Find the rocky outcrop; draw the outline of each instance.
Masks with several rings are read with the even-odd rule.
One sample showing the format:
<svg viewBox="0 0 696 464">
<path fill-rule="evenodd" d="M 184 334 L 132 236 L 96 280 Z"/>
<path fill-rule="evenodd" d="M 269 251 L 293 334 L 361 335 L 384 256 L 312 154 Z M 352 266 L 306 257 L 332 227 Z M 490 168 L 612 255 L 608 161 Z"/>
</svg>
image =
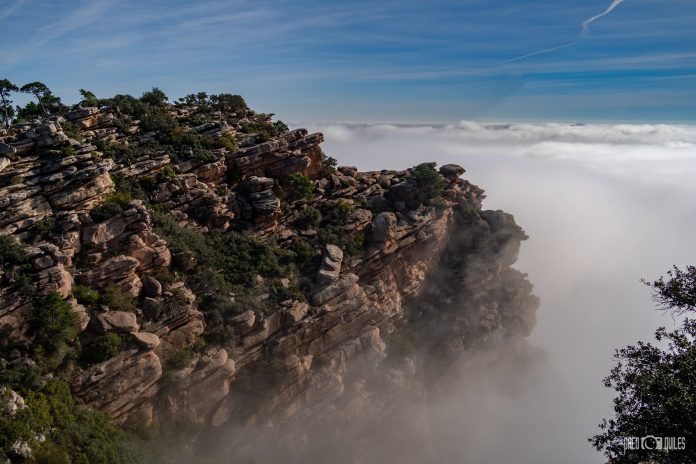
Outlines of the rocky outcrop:
<svg viewBox="0 0 696 464">
<path fill-rule="evenodd" d="M 0 174 L 0 234 L 17 234 L 26 238 L 26 230 L 42 219 L 68 211 L 85 211 L 102 200 L 105 195 L 113 191 L 114 185 L 108 174 L 113 165 L 112 160 L 99 160 L 95 155 L 95 147 L 87 145 L 75 148 L 67 143 L 67 138 L 54 122 L 28 129 L 12 145 L 22 156 L 6 165 Z"/>
<path fill-rule="evenodd" d="M 241 456 L 268 442 L 301 451 L 311 436 L 320 436 L 336 425 L 358 449 L 366 433 L 387 417 L 395 418 L 407 406 L 424 404 L 430 385 L 422 380 L 444 378 L 468 352 L 495 344 L 515 344 L 531 332 L 537 301 L 525 276 L 511 268 L 525 234 L 510 215 L 499 211 L 482 211 L 483 190 L 463 178 L 463 167 L 423 165 L 417 170 L 361 172 L 353 166 L 329 167 L 320 145 L 324 136 L 301 129 L 280 133 L 259 144 L 253 127 L 268 127 L 270 116 L 246 111 L 233 115 L 203 110 L 195 105 L 170 107 L 170 114 L 199 145 L 210 144 L 204 156 L 182 159 L 181 151 L 168 151 L 155 141 L 171 141 L 155 130 L 145 133 L 135 118 L 122 119 L 116 109 L 79 108 L 53 121 L 14 127 L 0 136 L 0 232 L 24 239 L 30 291 L 21 292 L 13 274 L 0 272 L 0 328 L 5 336 L 2 348 L 12 347 L 23 357 L 32 351 L 29 319 L 37 298 L 56 291 L 78 315 L 80 339 L 85 347 L 96 340 L 121 340 L 123 352 L 74 372 L 73 393 L 80 402 L 107 412 L 117 424 L 146 425 L 158 420 L 195 424 L 211 436 L 224 433 L 232 455 Z M 240 257 L 215 255 L 205 236 L 255 236 L 235 249 L 247 259 L 264 261 L 273 270 L 292 257 L 296 259 L 285 275 L 256 275 L 215 286 L 210 282 L 226 278 L 223 265 Z M 90 143 L 104 140 L 150 147 L 132 157 L 103 157 Z M 291 172 L 306 175 L 310 194 L 289 202 L 284 182 Z M 120 194 L 96 214 L 91 210 L 115 190 L 117 181 Z M 80 129 L 82 142 L 67 138 L 60 125 Z M 417 174 L 426 170 L 429 186 Z M 166 214 L 171 223 L 155 225 Z M 235 150 L 231 136 L 244 148 Z M 121 298 L 107 302 L 106 294 Z"/>
<path fill-rule="evenodd" d="M 311 178 L 315 178 L 321 172 L 321 163 L 324 157 L 323 152 L 319 145 L 323 140 L 323 134 L 310 134 L 304 129 L 296 129 L 274 140 L 250 147 L 229 155 L 227 159 L 229 170 L 241 176 L 252 176 L 282 178 L 293 172 L 299 172 Z"/>
<path fill-rule="evenodd" d="M 83 228 L 80 237 L 80 260 L 91 265 L 100 265 L 100 270 L 94 269 L 87 272 L 83 278 L 90 282 L 99 282 L 111 280 L 108 276 L 129 269 L 127 272 L 141 272 L 168 267 L 171 261 L 171 255 L 166 243 L 153 232 L 150 214 L 141 201 L 137 200 L 130 203 L 129 208 L 112 218 Z M 108 254 L 120 255 L 110 259 L 105 259 Z"/>
</svg>

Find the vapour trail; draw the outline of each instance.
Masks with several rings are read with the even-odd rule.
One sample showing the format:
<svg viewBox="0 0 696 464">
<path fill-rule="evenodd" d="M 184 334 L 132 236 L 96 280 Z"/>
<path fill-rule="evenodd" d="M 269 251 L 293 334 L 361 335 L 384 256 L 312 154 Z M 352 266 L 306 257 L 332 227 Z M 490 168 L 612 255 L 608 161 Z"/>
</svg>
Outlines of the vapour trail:
<svg viewBox="0 0 696 464">
<path fill-rule="evenodd" d="M 626 0 L 613 0 L 609 7 L 602 13 L 592 17 L 583 22 L 581 31 L 579 35 L 582 38 L 589 30 L 590 24 L 612 12 L 617 6 Z M 578 42 L 574 42 L 563 45 L 542 50 L 517 57 L 502 62 L 499 64 L 505 64 L 522 60 L 523 59 L 538 55 L 549 53 L 575 44 Z"/>
<path fill-rule="evenodd" d="M 500 64 L 505 64 L 510 63 L 524 59 L 530 57 L 555 51 L 564 48 L 571 46 L 576 44 L 578 42 L 572 42 L 560 46 L 542 50 L 514 58 L 504 61 Z"/>
<path fill-rule="evenodd" d="M 613 11 L 617 6 L 626 0 L 613 0 L 612 4 L 602 13 L 598 15 L 592 17 L 582 23 L 581 35 L 587 32 L 590 24 L 599 19 L 607 15 Z"/>
</svg>

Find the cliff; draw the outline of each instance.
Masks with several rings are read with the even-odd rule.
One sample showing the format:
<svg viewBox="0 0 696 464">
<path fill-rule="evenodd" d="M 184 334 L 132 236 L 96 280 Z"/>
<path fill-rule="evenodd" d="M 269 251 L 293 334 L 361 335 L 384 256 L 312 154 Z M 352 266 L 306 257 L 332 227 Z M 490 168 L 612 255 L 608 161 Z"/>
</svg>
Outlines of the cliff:
<svg viewBox="0 0 696 464">
<path fill-rule="evenodd" d="M 490 346 L 518 346 L 533 328 L 537 300 L 526 277 L 512 267 L 525 234 L 508 213 L 481 210 L 485 192 L 462 177 L 464 169 L 456 165 L 436 166 L 426 163 L 404 171 L 361 172 L 351 166 L 337 166 L 322 150 L 323 135 L 293 130 L 240 104 L 232 108 L 211 100 L 138 108 L 129 100 L 115 98 L 100 107 L 79 107 L 62 116 L 0 130 L 0 228 L 4 258 L 0 274 L 0 323 L 4 371 L 30 365 L 39 375 L 65 378 L 77 402 L 107 413 L 114 424 L 140 430 L 153 424 L 194 427 L 185 444 L 188 449 L 204 449 L 206 444 L 223 443 L 224 455 L 255 456 L 269 443 L 302 457 L 318 438 L 349 442 L 358 455 L 384 422 L 400 416 L 405 405 L 426 404 L 435 384 L 451 375 L 466 354 Z M 38 313 L 55 294 L 70 306 L 74 336 L 49 350 Z"/>
</svg>

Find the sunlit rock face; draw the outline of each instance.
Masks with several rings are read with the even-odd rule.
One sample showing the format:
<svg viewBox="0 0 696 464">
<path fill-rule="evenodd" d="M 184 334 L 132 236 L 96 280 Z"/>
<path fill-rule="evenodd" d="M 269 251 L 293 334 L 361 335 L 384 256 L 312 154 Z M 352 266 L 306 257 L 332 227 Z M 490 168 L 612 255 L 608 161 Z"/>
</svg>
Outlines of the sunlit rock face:
<svg viewBox="0 0 696 464">
<path fill-rule="evenodd" d="M 109 358 L 78 369 L 72 377 L 73 394 L 84 404 L 106 411 L 115 423 L 139 427 L 161 422 L 195 427 L 186 449 L 218 455 L 267 459 L 324 459 L 333 448 L 339 462 L 386 462 L 393 443 L 403 443 L 403 462 L 427 462 L 433 451 L 428 429 L 429 400 L 457 373 L 463 360 L 492 347 L 518 347 L 534 326 L 537 301 L 525 276 L 512 268 L 525 235 L 508 213 L 482 210 L 483 190 L 461 177 L 465 171 L 461 166 L 424 164 L 408 170 L 361 172 L 352 166 L 333 167 L 320 146 L 323 134 L 282 130 L 262 140 L 247 129 L 268 123 L 271 117 L 251 112 L 230 117 L 182 105 L 170 108 L 169 115 L 198 141 L 213 146 L 203 157 L 189 159 L 160 148 L 124 157 L 114 144 L 146 147 L 161 134 L 142 131 L 138 121 L 123 122 L 116 110 L 83 108 L 49 122 L 15 126 L 3 135 L 0 180 L 0 231 L 21 239 L 35 273 L 30 284 L 40 295 L 56 291 L 79 315 L 79 337 L 84 344 L 113 333 L 125 340 L 125 348 Z M 34 300 L 16 288 L 9 272 L 1 273 L 0 325 L 21 356 L 28 358 L 33 340 L 29 322 Z M 212 286 L 220 279 L 234 280 L 237 276 L 224 273 L 231 260 L 248 260 L 235 268 L 239 275 L 270 259 L 284 274 L 261 271 L 235 286 Z M 213 257 L 215 247 L 203 249 L 206 243 L 229 244 L 229 239 L 247 244 L 230 255 Z M 81 142 L 66 135 L 60 122 L 78 133 Z M 109 297 L 89 301 L 85 288 Z M 297 262 L 285 265 L 289 255 Z M 241 147 L 231 145 L 233 135 Z"/>
</svg>

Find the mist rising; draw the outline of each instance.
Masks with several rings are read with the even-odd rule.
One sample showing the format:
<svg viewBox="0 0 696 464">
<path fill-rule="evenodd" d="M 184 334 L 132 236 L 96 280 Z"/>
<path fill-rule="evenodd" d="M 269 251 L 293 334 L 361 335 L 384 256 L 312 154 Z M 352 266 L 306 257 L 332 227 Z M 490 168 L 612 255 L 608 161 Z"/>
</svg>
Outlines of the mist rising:
<svg viewBox="0 0 696 464">
<path fill-rule="evenodd" d="M 355 165 L 362 170 L 381 169 L 385 164 L 397 169 L 409 167 L 423 159 L 460 164 L 467 169 L 466 178 L 487 190 L 484 209 L 502 209 L 513 214 L 531 238 L 523 244 L 517 268 L 527 274 L 542 302 L 530 343 L 546 351 L 548 362 L 511 374 L 505 361 L 476 370 L 431 407 L 431 427 L 440 462 L 495 463 L 601 463 L 604 458 L 590 448 L 586 438 L 597 432 L 597 423 L 610 412 L 611 391 L 604 388 L 601 380 L 611 369 L 613 349 L 649 337 L 658 325 L 672 326 L 672 319 L 654 310 L 648 289 L 640 283 L 641 277 L 651 278 L 662 274 L 672 264 L 683 265 L 693 261 L 696 250 L 693 233 L 696 228 L 695 185 L 691 182 L 696 171 L 696 127 L 657 125 L 579 125 L 539 124 L 491 125 L 464 122 L 452 126 L 340 125 L 318 125 L 311 128 L 326 133 L 325 151 L 344 165 Z"/>
</svg>

